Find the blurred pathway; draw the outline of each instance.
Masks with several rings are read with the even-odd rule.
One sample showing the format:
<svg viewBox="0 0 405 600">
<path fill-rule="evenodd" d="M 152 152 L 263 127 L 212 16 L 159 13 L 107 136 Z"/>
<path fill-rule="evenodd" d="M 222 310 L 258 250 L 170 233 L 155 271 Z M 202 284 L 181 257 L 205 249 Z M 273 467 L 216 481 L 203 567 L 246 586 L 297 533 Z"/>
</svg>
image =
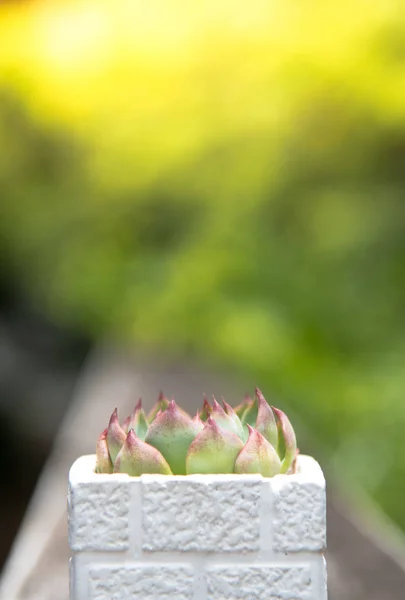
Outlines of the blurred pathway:
<svg viewBox="0 0 405 600">
<path fill-rule="evenodd" d="M 152 405 L 161 388 L 169 395 L 174 392 L 178 401 L 191 411 L 198 407 L 203 392 L 222 394 L 233 404 L 253 385 L 239 386 L 227 378 L 183 367 L 176 368 L 140 367 L 126 355 L 111 351 L 101 350 L 94 354 L 76 388 L 75 399 L 63 423 L 51 455 L 41 477 L 0 583 L 0 600 L 68 600 L 68 567 L 69 551 L 67 543 L 66 506 L 67 475 L 71 464 L 80 454 L 93 453 L 96 438 L 107 422 L 113 408 L 118 405 L 121 417 L 129 413 L 139 396 L 145 399 L 146 409 Z M 328 550 L 329 600 L 403 600 L 405 585 L 405 545 L 400 534 L 394 536 L 384 525 L 378 514 L 361 516 L 343 496 L 336 480 L 333 485 L 328 480 Z M 305 451 L 306 445 L 301 435 L 300 445 Z"/>
</svg>

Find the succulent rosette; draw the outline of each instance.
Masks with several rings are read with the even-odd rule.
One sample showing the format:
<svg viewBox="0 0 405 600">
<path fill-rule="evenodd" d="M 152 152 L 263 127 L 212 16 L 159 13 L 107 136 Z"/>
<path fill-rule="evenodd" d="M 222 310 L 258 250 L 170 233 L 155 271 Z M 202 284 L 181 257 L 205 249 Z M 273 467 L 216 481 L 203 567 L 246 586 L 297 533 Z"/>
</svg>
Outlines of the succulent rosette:
<svg viewBox="0 0 405 600">
<path fill-rule="evenodd" d="M 153 409 L 146 416 L 140 399 L 133 412 L 120 424 L 116 408 L 112 414 L 108 426 L 100 435 L 96 449 L 96 473 L 126 473 L 132 476 L 139 476 L 147 473 L 152 474 L 177 475 L 226 473 L 247 474 L 260 474 L 266 478 L 281 473 L 288 473 L 292 471 L 297 453 L 296 438 L 292 425 L 284 412 L 268 404 L 260 390 L 256 389 L 254 398 L 247 397 L 235 409 L 222 399 L 222 407 L 213 396 L 211 404 L 205 397 L 202 409 L 193 418 L 178 406 L 174 400 L 170 401 L 161 394 Z"/>
</svg>

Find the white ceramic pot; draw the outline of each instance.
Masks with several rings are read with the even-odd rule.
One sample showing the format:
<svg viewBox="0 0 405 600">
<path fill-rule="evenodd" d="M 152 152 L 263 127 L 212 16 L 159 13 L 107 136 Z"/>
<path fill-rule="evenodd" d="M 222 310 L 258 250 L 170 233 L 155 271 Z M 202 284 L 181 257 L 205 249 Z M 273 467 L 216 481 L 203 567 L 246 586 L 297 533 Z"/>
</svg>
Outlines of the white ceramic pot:
<svg viewBox="0 0 405 600">
<path fill-rule="evenodd" d="M 300 456 L 296 475 L 278 475 L 270 479 L 255 475 L 201 475 L 179 476 L 146 475 L 136 478 L 124 474 L 102 475 L 94 473 L 95 455 L 80 457 L 72 466 L 69 477 L 68 509 L 69 513 L 69 541 L 72 552 L 71 567 L 71 600 L 326 600 L 326 569 L 323 555 L 326 539 L 325 506 L 325 480 L 318 464 L 312 457 Z"/>
</svg>

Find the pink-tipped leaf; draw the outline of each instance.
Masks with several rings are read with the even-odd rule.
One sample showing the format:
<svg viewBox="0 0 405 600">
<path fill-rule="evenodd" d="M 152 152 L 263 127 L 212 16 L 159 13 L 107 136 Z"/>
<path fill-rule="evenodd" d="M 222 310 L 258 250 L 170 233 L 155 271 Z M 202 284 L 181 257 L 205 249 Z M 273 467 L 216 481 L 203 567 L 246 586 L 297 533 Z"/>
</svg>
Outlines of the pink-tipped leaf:
<svg viewBox="0 0 405 600">
<path fill-rule="evenodd" d="M 109 455 L 107 439 L 108 429 L 106 428 L 100 435 L 97 442 L 96 449 L 96 467 L 95 469 L 96 473 L 109 473 L 109 474 L 113 472 L 113 464 Z"/>
<path fill-rule="evenodd" d="M 147 416 L 147 421 L 150 423 L 155 419 L 159 411 L 163 412 L 168 408 L 169 402 L 168 398 L 162 393 L 164 392 L 160 392 L 157 402 L 154 405 L 150 411 Z"/>
<path fill-rule="evenodd" d="M 260 433 L 249 425 L 247 425 L 249 436 L 245 445 L 238 455 L 235 462 L 235 473 L 242 474 L 260 474 L 264 477 L 272 477 L 280 472 L 281 468 L 281 461 L 275 449 L 269 441 Z"/>
<path fill-rule="evenodd" d="M 130 415 L 126 417 L 126 418 L 123 422 L 121 428 L 122 426 L 123 431 L 127 434 L 129 429 L 129 427 L 131 420 L 131 415 Z"/>
<path fill-rule="evenodd" d="M 221 428 L 211 416 L 207 420 L 204 428 L 197 436 L 190 446 L 186 459 L 186 466 L 187 474 L 194 474 L 199 473 L 203 474 L 216 473 L 233 473 L 236 458 L 243 446 L 243 444 L 239 437 L 234 433 Z"/>
<path fill-rule="evenodd" d="M 258 406 L 257 397 L 253 398 L 246 405 L 246 407 L 241 417 L 241 420 L 244 425 L 248 424 L 253 427 L 255 426 L 258 412 Z"/>
<path fill-rule="evenodd" d="M 272 406 L 272 409 L 276 417 L 276 420 L 278 432 L 278 442 L 277 451 L 282 462 L 281 467 L 281 473 L 287 473 L 292 465 L 296 455 L 297 446 L 295 432 L 288 418 L 282 410 Z"/>
<path fill-rule="evenodd" d="M 122 428 L 119 423 L 118 418 L 117 407 L 111 415 L 108 427 L 107 438 L 108 448 L 111 459 L 114 464 L 117 455 L 124 443 L 126 438 L 126 434 Z"/>
<path fill-rule="evenodd" d="M 275 417 L 273 412 L 260 390 L 256 387 L 256 394 L 258 405 L 258 411 L 255 429 L 261 433 L 272 445 L 275 448 L 277 448 L 278 440 L 278 431 Z"/>
<path fill-rule="evenodd" d="M 242 420 L 242 417 L 246 410 L 249 405 L 253 403 L 253 400 L 249 394 L 245 394 L 244 400 L 235 407 L 234 410 L 240 419 Z"/>
<path fill-rule="evenodd" d="M 142 407 L 142 402 L 140 398 L 137 403 L 131 416 L 130 425 L 129 423 L 128 429 L 134 429 L 136 434 L 142 440 L 144 440 L 149 426 L 145 413 Z"/>
<path fill-rule="evenodd" d="M 208 401 L 205 395 L 204 396 L 203 405 L 202 409 L 200 413 L 200 417 L 203 422 L 205 422 L 211 414 L 212 412 L 212 407 Z"/>
<path fill-rule="evenodd" d="M 200 425 L 193 420 L 177 407 L 173 399 L 166 410 L 158 414 L 155 419 L 150 425 L 144 440 L 159 450 L 168 463 L 173 473 L 181 475 L 186 474 L 186 455 L 190 445 L 200 430 Z"/>
<path fill-rule="evenodd" d="M 198 409 L 196 414 L 192 419 L 193 423 L 195 423 L 199 429 L 201 431 L 204 427 L 205 424 L 201 419 Z"/>
<path fill-rule="evenodd" d="M 229 404 L 222 398 L 223 407 L 226 413 L 233 421 L 237 428 L 239 432 L 238 434 L 241 438 L 243 442 L 246 442 L 248 437 L 248 433 L 246 428 L 244 426 L 238 415 L 231 405 Z"/>
<path fill-rule="evenodd" d="M 167 462 L 158 450 L 150 445 L 139 439 L 134 430 L 130 429 L 126 438 L 125 442 L 117 456 L 114 466 L 114 473 L 126 473 L 131 476 L 139 476 L 143 474 L 156 474 L 171 475 L 172 473 Z"/>
<path fill-rule="evenodd" d="M 224 399 L 222 399 L 224 407 L 223 409 L 217 401 L 213 395 L 213 400 L 211 417 L 214 419 L 219 426 L 226 430 L 234 433 L 244 441 L 244 429 L 242 424 L 239 418 L 234 411 L 230 405 L 226 403 Z"/>
</svg>

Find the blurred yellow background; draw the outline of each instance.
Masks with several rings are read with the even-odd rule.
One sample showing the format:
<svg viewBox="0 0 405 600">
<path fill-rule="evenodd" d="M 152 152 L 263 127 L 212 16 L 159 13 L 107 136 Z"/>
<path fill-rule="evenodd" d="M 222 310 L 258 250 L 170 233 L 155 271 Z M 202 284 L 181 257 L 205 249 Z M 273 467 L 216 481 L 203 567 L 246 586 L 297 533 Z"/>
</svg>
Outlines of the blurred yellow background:
<svg viewBox="0 0 405 600">
<path fill-rule="evenodd" d="M 4 2 L 0 8 L 0 226 L 2 274 L 12 277 L 22 298 L 52 320 L 98 339 L 107 335 L 161 355 L 188 357 L 243 373 L 272 390 L 302 418 L 325 453 L 376 498 L 387 513 L 405 529 L 405 403 L 405 21 L 402 0 L 340 0 L 288 0 L 190 3 L 183 0 L 50 1 Z"/>
</svg>

